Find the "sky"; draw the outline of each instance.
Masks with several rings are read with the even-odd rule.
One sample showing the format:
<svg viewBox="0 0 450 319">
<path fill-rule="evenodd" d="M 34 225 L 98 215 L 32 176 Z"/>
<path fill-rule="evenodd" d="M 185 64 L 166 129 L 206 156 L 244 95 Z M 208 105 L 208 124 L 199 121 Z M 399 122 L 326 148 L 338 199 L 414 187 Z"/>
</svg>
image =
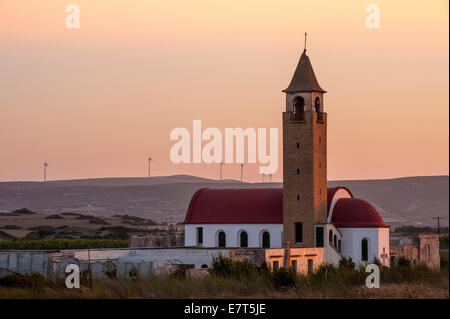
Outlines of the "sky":
<svg viewBox="0 0 450 319">
<path fill-rule="evenodd" d="M 175 164 L 170 159 L 170 150 L 175 142 L 170 140 L 170 131 L 181 126 L 192 132 L 193 120 L 202 120 L 202 127 L 229 128 L 279 128 L 279 165 L 272 181 L 282 181 L 282 113 L 285 108 L 285 96 L 281 91 L 289 84 L 304 45 L 304 32 L 308 31 L 307 50 L 320 85 L 327 91 L 323 106 L 328 114 L 328 179 L 374 179 L 424 175 L 447 175 L 449 166 L 449 85 L 448 0 L 417 1 L 293 0 L 152 0 L 0 0 L 0 181 L 42 180 L 44 160 L 49 163 L 48 180 L 111 177 L 143 177 L 147 175 L 147 157 L 152 156 L 152 175 L 188 174 L 217 179 L 219 175 L 219 164 Z M 65 25 L 67 4 L 77 4 L 80 10 L 80 29 L 70 29 Z M 380 28 L 367 28 L 367 4 L 378 4 Z M 244 181 L 255 182 L 261 180 L 258 163 L 244 165 Z M 226 164 L 223 169 L 223 178 L 240 179 L 239 164 Z"/>
</svg>

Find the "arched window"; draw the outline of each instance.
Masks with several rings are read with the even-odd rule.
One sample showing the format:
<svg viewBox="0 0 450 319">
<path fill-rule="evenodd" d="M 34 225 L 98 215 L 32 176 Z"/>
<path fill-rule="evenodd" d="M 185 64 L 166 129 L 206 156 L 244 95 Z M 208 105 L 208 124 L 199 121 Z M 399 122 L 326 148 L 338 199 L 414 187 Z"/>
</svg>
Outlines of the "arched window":
<svg viewBox="0 0 450 319">
<path fill-rule="evenodd" d="M 218 236 L 218 247 L 226 247 L 226 235 L 224 231 L 219 231 Z"/>
<path fill-rule="evenodd" d="M 262 247 L 265 248 L 270 248 L 270 235 L 268 231 L 264 231 L 262 234 L 262 238 L 261 239 L 262 243 Z"/>
<path fill-rule="evenodd" d="M 321 105 L 320 98 L 316 96 L 314 104 L 315 111 L 317 114 L 317 120 L 318 122 L 322 122 L 323 120 L 321 109 Z"/>
<path fill-rule="evenodd" d="M 339 238 L 338 243 L 338 250 L 340 253 L 342 248 L 341 245 L 341 241 Z"/>
<path fill-rule="evenodd" d="M 362 261 L 367 261 L 368 259 L 368 241 L 365 237 L 363 240 L 362 238 L 361 245 Z"/>
<path fill-rule="evenodd" d="M 294 120 L 297 121 L 304 121 L 304 113 L 305 101 L 303 97 L 299 96 L 298 96 L 294 98 L 293 103 L 293 108 Z"/>
<path fill-rule="evenodd" d="M 332 245 L 333 241 L 333 234 L 332 230 L 329 230 L 329 244 Z"/>
<path fill-rule="evenodd" d="M 334 246 L 337 250 L 337 237 L 338 236 L 334 235 Z"/>
<path fill-rule="evenodd" d="M 239 236 L 240 242 L 240 247 L 248 247 L 248 235 L 246 231 L 242 231 Z"/>
</svg>

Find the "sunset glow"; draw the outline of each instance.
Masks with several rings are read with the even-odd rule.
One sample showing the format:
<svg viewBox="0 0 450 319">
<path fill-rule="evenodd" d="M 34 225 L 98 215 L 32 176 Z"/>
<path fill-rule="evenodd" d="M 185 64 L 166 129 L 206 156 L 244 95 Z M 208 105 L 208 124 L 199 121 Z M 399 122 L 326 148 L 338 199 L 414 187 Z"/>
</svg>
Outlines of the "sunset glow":
<svg viewBox="0 0 450 319">
<path fill-rule="evenodd" d="M 154 175 L 186 174 L 219 179 L 219 164 L 175 164 L 170 161 L 170 132 L 179 126 L 192 130 L 193 120 L 201 120 L 204 127 L 229 128 L 279 128 L 279 168 L 272 181 L 282 181 L 282 113 L 285 107 L 285 95 L 280 91 L 288 86 L 303 48 L 303 32 L 308 31 L 307 50 L 320 84 L 325 90 L 324 107 L 328 115 L 328 179 L 371 179 L 407 176 L 448 174 L 449 159 L 448 28 L 448 1 L 293 1 L 129 0 L 0 0 L 0 181 L 27 180 L 42 180 L 42 163 L 48 161 L 48 180 L 124 176 L 146 176 L 148 155 L 153 158 L 152 171 Z M 80 8 L 81 29 L 67 29 L 65 6 L 75 2 Z M 365 6 L 374 2 L 380 6 L 380 29 L 367 29 Z M 245 165 L 244 181 L 261 181 L 258 163 Z M 240 164 L 226 164 L 223 171 L 224 178 L 240 179 Z"/>
</svg>

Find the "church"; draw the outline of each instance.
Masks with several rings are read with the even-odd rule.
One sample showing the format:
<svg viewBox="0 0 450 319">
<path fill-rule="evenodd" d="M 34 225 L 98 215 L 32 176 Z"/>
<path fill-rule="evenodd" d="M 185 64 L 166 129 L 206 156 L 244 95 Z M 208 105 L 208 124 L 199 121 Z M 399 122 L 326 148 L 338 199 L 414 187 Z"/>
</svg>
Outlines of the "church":
<svg viewBox="0 0 450 319">
<path fill-rule="evenodd" d="M 342 257 L 350 257 L 358 264 L 372 263 L 375 257 L 385 266 L 389 266 L 389 229 L 374 206 L 363 199 L 355 198 L 350 190 L 344 187 L 327 188 L 327 114 L 324 110 L 324 95 L 326 91 L 319 85 L 305 47 L 289 86 L 283 91 L 286 96 L 286 110 L 282 113 L 283 135 L 283 188 L 251 188 L 217 189 L 204 188 L 197 191 L 191 199 L 185 219 L 185 247 L 246 248 L 266 248 L 268 261 L 274 260 L 274 268 L 279 266 L 277 258 L 281 250 L 285 266 L 296 265 L 304 257 L 308 272 L 316 268 L 312 263 L 326 263 L 337 264 Z M 286 263 L 286 257 L 292 259 L 292 263 Z"/>
</svg>

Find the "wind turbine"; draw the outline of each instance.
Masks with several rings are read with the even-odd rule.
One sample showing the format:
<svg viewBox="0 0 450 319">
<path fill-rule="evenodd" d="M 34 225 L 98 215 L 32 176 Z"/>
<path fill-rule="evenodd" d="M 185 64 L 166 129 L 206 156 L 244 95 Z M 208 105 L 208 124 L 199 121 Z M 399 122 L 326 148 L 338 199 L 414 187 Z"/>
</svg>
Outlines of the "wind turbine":
<svg viewBox="0 0 450 319">
<path fill-rule="evenodd" d="M 221 162 L 220 163 L 220 180 L 221 182 L 223 177 L 222 173 L 223 165 L 225 163 Z"/>
<path fill-rule="evenodd" d="M 263 173 L 261 174 L 262 178 L 262 183 L 266 182 L 265 181 L 265 174 Z"/>
<path fill-rule="evenodd" d="M 240 164 L 241 168 L 241 184 L 243 181 L 243 170 L 244 164 L 242 163 Z"/>
<path fill-rule="evenodd" d="M 151 157 L 151 155 L 148 159 L 148 177 L 151 177 L 151 163 L 153 160 Z"/>
<path fill-rule="evenodd" d="M 47 171 L 47 168 L 49 168 L 49 166 L 46 160 L 43 165 L 44 173 L 44 182 L 46 181 L 47 173 L 46 175 Z"/>
</svg>

